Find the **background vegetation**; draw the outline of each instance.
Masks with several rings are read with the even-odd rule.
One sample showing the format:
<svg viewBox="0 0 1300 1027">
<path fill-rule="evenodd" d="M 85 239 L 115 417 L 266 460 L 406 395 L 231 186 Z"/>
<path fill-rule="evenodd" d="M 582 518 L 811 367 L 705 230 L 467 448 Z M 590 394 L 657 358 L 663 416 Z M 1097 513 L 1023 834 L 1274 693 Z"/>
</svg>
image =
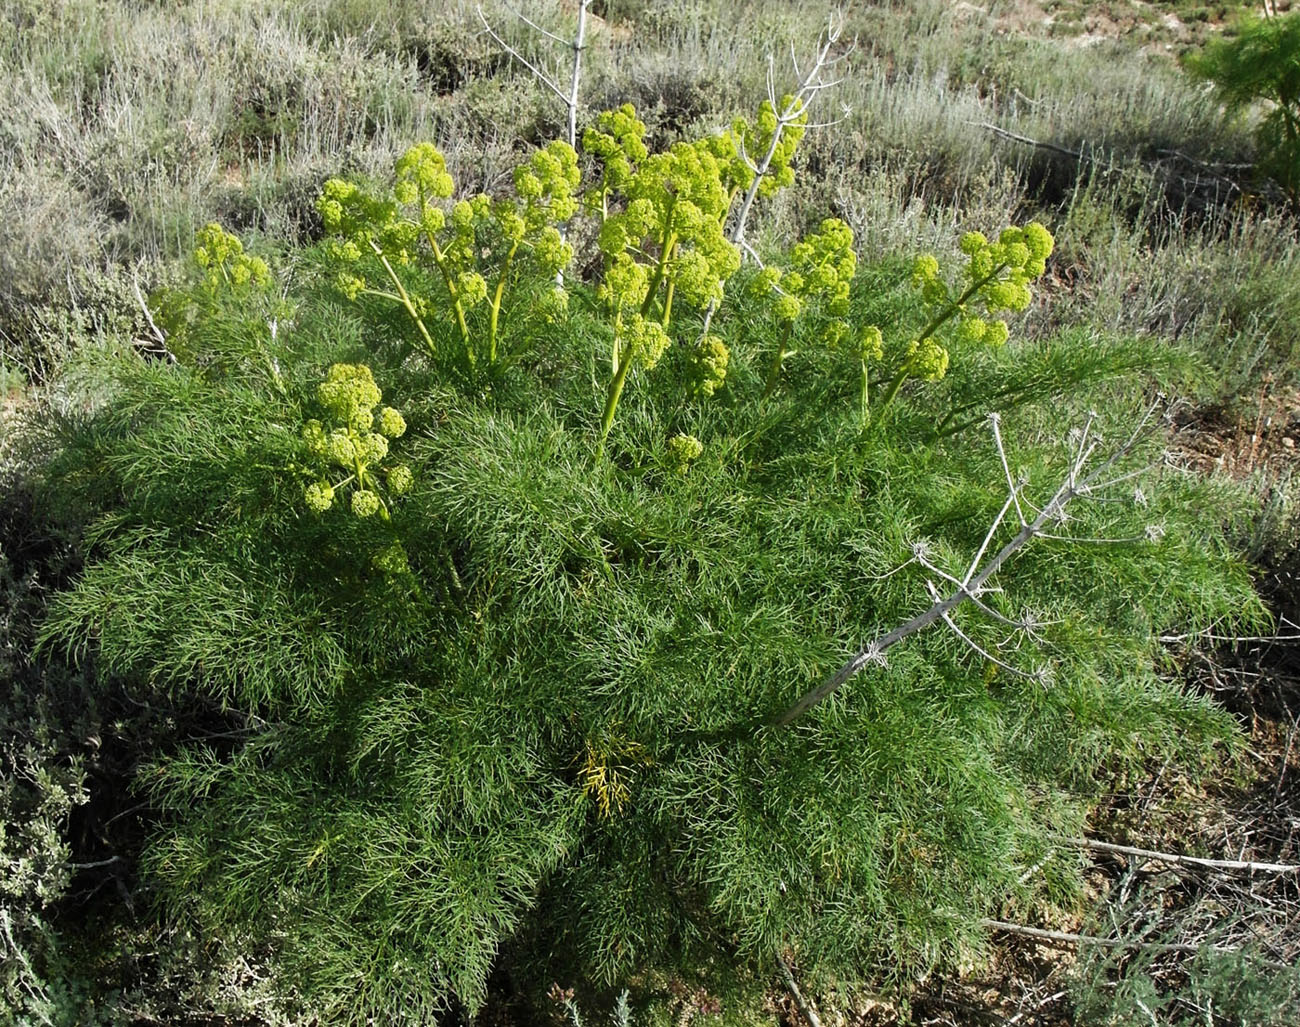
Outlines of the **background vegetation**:
<svg viewBox="0 0 1300 1027">
<path fill-rule="evenodd" d="M 1163 383 L 1182 394 L 1177 451 L 1188 466 L 1234 472 L 1266 515 L 1239 517 L 1240 497 L 1205 499 L 1264 570 L 1260 581 L 1283 613 L 1291 609 L 1288 451 L 1300 330 L 1300 271 L 1286 193 L 1257 164 L 1259 108 L 1230 111 L 1178 65 L 1183 52 L 1215 34 L 1236 4 L 957 4 L 924 2 L 852 4 L 844 35 L 858 39 L 849 74 L 828 99 L 837 124 L 803 140 L 795 186 L 763 210 L 755 243 L 767 255 L 828 215 L 853 228 L 862 260 L 856 310 L 887 325 L 909 317 L 911 258 L 926 249 L 954 261 L 959 234 L 1037 218 L 1051 224 L 1059 245 L 1038 300 L 1016 329 L 1028 346 L 1049 346 L 1066 330 L 1096 346 L 1164 348 Z M 318 0 L 308 3 L 5 2 L 0 17 L 0 321 L 6 425 L 31 384 L 61 380 L 49 399 L 66 419 L 121 393 L 121 358 L 82 358 L 78 379 L 58 378 L 69 353 L 151 337 L 136 297 L 180 282 L 199 227 L 216 218 L 304 284 L 314 264 L 297 250 L 323 233 L 313 201 L 331 175 L 382 176 L 412 141 L 435 140 L 463 190 L 498 192 L 523 153 L 563 132 L 562 111 L 482 31 L 472 6 Z M 193 425 L 137 421 L 140 410 L 202 403 L 220 426 L 267 418 L 266 401 L 237 380 L 185 391 L 142 372 L 123 422 L 96 425 L 69 493 L 51 496 L 42 484 L 50 442 L 3 436 L 4 514 L 0 561 L 5 833 L 0 839 L 4 1000 L 21 1023 L 164 1022 L 185 1017 L 295 1019 L 299 995 L 283 985 L 282 936 L 257 936 L 226 909 L 161 919 L 139 860 L 143 838 L 178 798 L 123 790 L 144 765 L 204 737 L 219 751 L 249 727 L 226 693 L 159 695 L 156 681 L 109 680 L 83 652 L 31 654 L 52 595 L 80 577 L 85 523 L 124 493 L 138 498 L 132 530 L 157 531 L 158 502 L 182 516 L 207 483 L 145 456 Z M 814 40 L 824 13 L 801 4 L 699 0 L 609 0 L 590 41 L 586 110 L 634 102 L 656 147 L 722 127 L 764 94 L 765 57 Z M 1178 962 L 1176 954 L 1086 960 L 1066 990 L 1042 985 L 1067 972 L 1013 945 L 972 973 L 894 982 L 882 1007 L 814 972 L 823 1007 L 881 1019 L 959 1018 L 991 971 L 1004 1009 L 1097 1022 L 1146 1022 L 1144 1013 L 1265 1023 L 1295 997 L 1284 975 L 1268 971 L 1263 1000 L 1223 998 L 1239 967 Z M 1094 820 L 1177 849 L 1224 855 L 1221 809 L 1240 813 L 1239 837 L 1260 858 L 1295 859 L 1287 819 L 1295 684 L 1274 661 L 1237 666 L 1211 657 L 1204 678 L 1237 715 L 1280 726 L 1260 762 L 1220 795 L 1181 770 L 1127 754 L 1087 787 L 1113 793 Z M 661 521 L 641 525 L 614 492 L 583 491 L 580 461 L 548 448 L 558 426 L 539 414 L 512 443 L 551 472 L 530 485 L 490 477 L 493 425 L 466 417 L 421 458 L 459 467 L 456 492 L 423 498 L 430 510 L 476 520 L 476 539 L 550 538 L 523 514 L 554 501 L 591 503 L 590 520 L 628 523 L 626 545 L 686 546 L 692 504 L 712 502 L 685 482 L 669 490 Z M 1184 942 L 1224 907 L 1235 938 L 1265 931 L 1265 961 L 1294 959 L 1285 913 L 1295 896 L 1282 881 L 1246 900 L 1226 884 L 1159 879 L 1136 900 L 1121 882 L 1142 872 L 1130 863 L 1100 895 L 1091 930 Z M 191 614 L 160 592 L 139 636 L 123 635 L 119 671 L 185 641 Z M 302 330 L 310 353 L 290 387 L 309 396 L 314 373 L 347 352 L 346 325 L 319 296 Z M 639 985 L 662 1016 L 706 1015 L 717 1001 L 686 973 L 664 966 Z M 311 784 L 321 724 L 304 723 L 284 746 L 282 816 Z M 524 934 L 497 971 L 496 1015 L 521 1017 L 510 963 L 567 940 Z M 277 687 L 286 672 L 339 659 L 323 638 L 313 653 L 286 653 L 280 668 L 232 676 L 232 688 Z M 621 893 L 596 878 L 552 894 L 557 924 L 576 895 L 609 906 Z M 537 53 L 536 37 L 499 6 L 485 11 L 511 44 Z M 631 412 L 626 445 L 652 460 L 646 410 Z M 977 455 L 941 473 L 971 483 L 997 468 Z M 227 651 L 222 639 L 191 637 L 190 668 Z M 537 1 L 526 12 L 545 25 L 565 25 L 567 5 Z M 205 822 L 178 830 L 175 845 L 201 843 Z M 1190 674 L 1204 661 L 1182 654 L 1165 669 Z M 130 583 L 99 580 L 93 587 L 109 599 Z M 402 775 L 380 759 L 377 772 L 400 791 Z M 220 541 L 237 551 L 276 531 Z M 1053 428 L 1031 418 L 1020 426 L 1031 439 Z M 254 476 L 234 482 L 253 496 L 267 484 Z M 794 496 L 829 485 L 786 481 Z M 1198 820 L 1187 811 L 1194 801 L 1217 811 Z M 238 814 L 213 803 L 213 824 Z M 400 385 L 413 404 L 426 383 Z M 220 433 L 208 452 L 229 459 Z M 590 995 L 591 1017 L 611 998 Z M 358 612 L 386 626 L 384 609 Z"/>
</svg>

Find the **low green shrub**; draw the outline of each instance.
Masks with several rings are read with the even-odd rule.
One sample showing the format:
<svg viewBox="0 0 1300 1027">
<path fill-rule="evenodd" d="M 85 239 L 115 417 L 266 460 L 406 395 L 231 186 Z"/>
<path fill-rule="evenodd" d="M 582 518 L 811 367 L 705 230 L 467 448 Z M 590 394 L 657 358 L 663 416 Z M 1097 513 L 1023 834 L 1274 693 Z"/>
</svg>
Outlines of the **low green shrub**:
<svg viewBox="0 0 1300 1027">
<path fill-rule="evenodd" d="M 1173 911 L 1139 887 L 1136 897 L 1124 902 L 1108 899 L 1088 928 L 1124 943 L 1116 948 L 1103 944 L 1085 945 L 1067 980 L 1077 1023 L 1122 1026 L 1157 1023 L 1178 1027 L 1230 1024 L 1234 1027 L 1287 1027 L 1300 1017 L 1300 968 L 1279 964 L 1271 947 L 1244 924 L 1238 911 L 1229 912 L 1216 900 Z M 1243 934 L 1249 939 L 1244 945 L 1239 942 Z M 1253 894 L 1246 905 L 1258 900 Z"/>
<path fill-rule="evenodd" d="M 741 195 L 788 181 L 778 112 L 798 143 L 800 112 L 788 104 L 720 134 L 651 154 L 630 109 L 597 118 L 580 155 L 553 143 L 520 166 L 512 195 L 458 200 L 437 150 L 419 145 L 398 161 L 392 184 L 330 181 L 319 205 L 332 239 L 299 254 L 274 287 L 225 232 L 210 230 L 193 287 L 167 296 L 176 362 L 109 347 L 85 351 L 67 367 L 60 405 L 42 412 L 49 510 L 84 527 L 85 573 L 57 598 L 43 635 L 46 651 L 81 654 L 161 707 L 216 703 L 239 723 L 156 757 L 137 780 L 162 813 L 145 860 L 176 916 L 273 952 L 280 990 L 329 1023 L 430 1022 L 448 1007 L 479 1008 L 496 965 L 539 998 L 554 979 L 656 988 L 705 988 L 742 1012 L 784 956 L 817 986 L 898 978 L 970 958 L 983 944 L 981 916 L 1076 902 L 1080 865 L 1053 848 L 1053 833 L 1075 835 L 1102 781 L 1157 756 L 1199 766 L 1234 735 L 1231 719 L 1169 679 L 1159 634 L 1258 619 L 1261 609 L 1220 527 L 1237 512 L 1232 492 L 1160 464 L 1160 437 L 1121 442 L 1145 405 L 1133 373 L 1160 364 L 1150 347 L 1081 334 L 1012 343 L 1000 314 L 1025 308 L 1052 244 L 1041 225 L 963 239 L 964 266 L 951 271 L 922 254 L 899 290 L 888 265 L 858 279 L 850 232 L 832 220 L 759 272 L 743 269 L 730 232 Z M 979 602 L 951 610 L 951 625 L 916 634 L 790 724 L 780 715 L 867 643 L 929 608 L 947 576 L 1013 540 L 1012 501 L 1045 504 L 1093 445 L 1116 455 L 1115 484 L 1007 561 Z M 1108 416 L 1068 435 L 1076 402 L 1104 404 Z M 578 245 L 592 277 L 558 279 Z M 777 154 L 765 180 L 745 156 Z M 983 425 L 1000 410 L 1006 452 Z"/>
</svg>

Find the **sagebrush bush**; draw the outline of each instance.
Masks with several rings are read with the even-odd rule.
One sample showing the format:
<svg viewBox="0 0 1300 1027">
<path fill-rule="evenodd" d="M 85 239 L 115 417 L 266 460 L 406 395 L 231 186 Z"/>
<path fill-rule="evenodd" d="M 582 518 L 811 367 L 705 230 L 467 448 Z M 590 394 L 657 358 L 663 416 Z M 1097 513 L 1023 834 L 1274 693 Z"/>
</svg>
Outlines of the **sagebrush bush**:
<svg viewBox="0 0 1300 1027">
<path fill-rule="evenodd" d="M 513 193 L 457 200 L 440 153 L 422 145 L 398 160 L 393 185 L 328 182 L 320 206 L 335 239 L 293 257 L 294 278 L 275 288 L 224 231 L 207 231 L 194 285 L 166 297 L 179 360 L 149 361 L 127 348 L 87 350 L 64 375 L 61 405 L 42 412 L 49 510 L 84 526 L 85 573 L 57 599 L 43 634 L 46 651 L 90 656 L 105 679 L 130 681 L 155 703 L 226 709 L 239 723 L 159 755 L 136 781 L 162 812 L 145 860 L 175 915 L 272 951 L 280 987 L 330 1022 L 428 1022 L 453 1003 L 477 1009 L 498 959 L 539 996 L 557 975 L 601 983 L 679 979 L 752 998 L 779 956 L 792 956 L 813 982 L 860 982 L 919 973 L 969 957 L 982 947 L 980 918 L 1005 906 L 1072 905 L 1081 867 L 1052 848 L 1052 833 L 1076 834 L 1102 777 L 1164 755 L 1196 767 L 1233 734 L 1231 720 L 1166 677 L 1159 634 L 1257 618 L 1260 607 L 1220 528 L 1235 513 L 1232 493 L 1169 468 L 1152 470 L 1100 503 L 1079 505 L 1061 536 L 1024 547 L 983 600 L 1007 619 L 1031 612 L 1038 629 L 1022 634 L 972 614 L 914 638 L 790 725 L 776 718 L 863 644 L 929 606 L 934 582 L 915 554 L 956 575 L 981 547 L 1015 532 L 991 532 L 1011 474 L 981 424 L 997 409 L 1027 499 L 1057 488 L 1076 444 L 1059 397 L 1105 398 L 1107 438 L 1144 406 L 1133 373 L 1159 364 L 1150 347 L 1080 333 L 1012 343 L 1000 313 L 1024 309 L 1052 245 L 1042 225 L 962 239 L 963 266 L 921 255 L 912 269 L 859 268 L 848 226 L 831 221 L 754 275 L 725 235 L 741 191 L 761 188 L 735 142 L 767 120 L 648 153 L 634 111 L 598 118 L 582 159 L 553 145 L 520 166 Z M 539 308 L 571 255 L 558 227 L 581 210 L 596 226 L 568 237 L 599 240 L 591 282 L 565 278 L 566 303 Z M 1157 437 L 1127 456 L 1124 474 L 1161 453 Z"/>
<path fill-rule="evenodd" d="M 1137 889 L 1126 902 L 1110 896 L 1096 912 L 1087 930 L 1119 935 L 1127 944 L 1117 948 L 1103 945 L 1085 945 L 1067 980 L 1077 1023 L 1130 1027 L 1154 1022 L 1179 1027 L 1207 1024 L 1230 1024 L 1234 1027 L 1289 1027 L 1300 1015 L 1300 968 L 1279 964 L 1255 935 L 1244 944 L 1231 944 L 1226 936 L 1243 925 L 1216 898 L 1179 908 L 1154 887 Z M 1192 950 L 1180 958 L 1169 951 L 1180 945 Z"/>
</svg>

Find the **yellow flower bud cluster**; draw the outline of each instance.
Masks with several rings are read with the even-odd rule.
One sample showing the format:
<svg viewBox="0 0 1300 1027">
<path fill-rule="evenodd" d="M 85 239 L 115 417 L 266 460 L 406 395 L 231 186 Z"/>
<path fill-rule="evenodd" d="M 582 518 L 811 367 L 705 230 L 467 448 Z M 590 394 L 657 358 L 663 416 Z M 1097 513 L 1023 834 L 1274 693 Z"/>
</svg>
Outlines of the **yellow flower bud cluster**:
<svg viewBox="0 0 1300 1027">
<path fill-rule="evenodd" d="M 949 366 L 950 356 L 948 350 L 930 337 L 921 340 L 913 341 L 907 349 L 904 360 L 904 366 L 908 376 L 928 381 L 937 381 L 944 377 Z"/>
<path fill-rule="evenodd" d="M 697 397 L 711 397 L 724 383 L 730 356 L 729 349 L 717 335 L 707 334 L 700 341 L 692 357 L 693 368 L 695 373 L 694 390 Z"/>
<path fill-rule="evenodd" d="M 665 463 L 677 474 L 685 475 L 689 470 L 692 463 L 699 458 L 703 451 L 703 445 L 697 437 L 684 434 L 678 434 L 668 439 L 665 446 Z"/>
<path fill-rule="evenodd" d="M 671 339 L 658 321 L 634 313 L 624 324 L 621 337 L 623 346 L 624 360 L 630 360 L 636 365 L 647 371 L 655 367 L 671 343 Z"/>
<path fill-rule="evenodd" d="M 634 307 L 648 314 L 650 304 L 657 301 L 660 288 L 698 307 L 721 299 L 723 283 L 740 267 L 740 252 L 725 238 L 722 223 L 731 200 L 722 182 L 720 165 L 708 142 L 678 142 L 668 151 L 647 156 L 623 177 L 622 193 L 627 200 L 623 209 L 604 219 L 597 241 L 608 262 L 602 297 L 615 310 Z M 644 274 L 636 274 L 629 265 L 637 263 L 634 255 L 645 255 L 649 262 Z M 665 317 L 667 321 L 668 300 L 663 298 Z"/>
<path fill-rule="evenodd" d="M 532 154 L 527 163 L 516 169 L 514 176 L 516 199 L 503 201 L 495 206 L 493 212 L 498 229 L 510 253 L 520 246 L 529 254 L 539 274 L 546 278 L 555 278 L 572 262 L 574 252 L 560 231 L 578 212 L 578 191 L 581 184 L 581 172 L 576 151 L 564 141 L 555 141 Z"/>
<path fill-rule="evenodd" d="M 526 254 L 542 277 L 554 278 L 572 261 L 573 252 L 560 229 L 577 213 L 581 172 L 575 150 L 558 140 L 539 150 L 514 172 L 515 195 L 495 201 L 483 193 L 446 205 L 456 191 L 443 154 L 430 142 L 415 144 L 395 161 L 391 195 L 376 193 L 340 179 L 328 180 L 316 204 L 326 231 L 334 238 L 327 252 L 346 267 L 337 275 L 338 288 L 352 300 L 367 292 L 399 302 L 419 327 L 427 349 L 432 353 L 435 345 L 423 319 L 441 309 L 454 319 L 460 331 L 466 364 L 472 365 L 483 335 L 490 359 L 494 359 L 503 298 L 507 284 L 517 275 L 516 255 Z M 446 290 L 441 304 L 410 292 L 399 269 L 420 263 L 436 272 Z M 472 330 L 471 312 L 486 305 L 486 332 Z M 540 316 L 553 318 L 560 308 L 554 297 Z"/>
<path fill-rule="evenodd" d="M 245 253 L 241 241 L 235 236 L 226 232 L 216 223 L 209 223 L 197 232 L 194 258 L 199 267 L 205 271 L 204 284 L 209 291 L 214 293 L 222 287 L 238 288 L 250 284 L 261 287 L 270 284 L 270 274 L 268 266 L 261 258 Z"/>
<path fill-rule="evenodd" d="M 782 271 L 774 267 L 764 268 L 750 285 L 757 296 L 766 298 L 775 317 L 785 324 L 793 324 L 809 307 L 825 317 L 825 322 L 821 327 L 822 340 L 832 345 L 842 342 L 849 334 L 846 318 L 849 312 L 851 282 L 856 272 L 857 260 L 851 228 L 841 220 L 832 218 L 823 221 L 817 233 L 807 236 L 791 249 L 789 269 Z"/>
<path fill-rule="evenodd" d="M 381 495 L 380 480 L 386 484 L 385 492 L 395 496 L 407 493 L 414 483 L 409 467 L 401 464 L 387 464 L 390 440 L 401 437 L 408 427 L 400 412 L 391 407 L 380 407 L 382 393 L 366 365 L 334 364 L 317 388 L 317 397 L 325 417 L 306 421 L 301 433 L 307 452 L 315 465 L 315 478 L 303 489 L 307 508 L 319 514 L 333 507 L 338 491 L 352 487 L 349 506 L 354 515 L 365 518 L 380 514 L 387 520 L 388 510 Z M 341 472 L 345 474 L 341 481 L 331 482 Z"/>
<path fill-rule="evenodd" d="M 401 577 L 410 573 L 408 558 L 405 548 L 400 543 L 396 541 L 372 557 L 372 563 L 376 569 L 392 577 Z"/>
<path fill-rule="evenodd" d="M 863 362 L 878 361 L 883 358 L 883 333 L 877 325 L 867 325 L 860 328 L 855 338 L 857 354 Z"/>
<path fill-rule="evenodd" d="M 485 229 L 492 216 L 492 199 L 483 193 L 454 203 L 447 218 L 445 234 L 438 246 L 442 257 L 434 259 L 441 267 L 454 301 L 465 311 L 484 301 L 488 291 L 486 278 L 478 267 L 482 249 L 481 230 Z"/>
<path fill-rule="evenodd" d="M 969 284 L 979 283 L 978 298 L 989 315 L 1004 311 L 1019 312 L 1027 308 L 1031 300 L 1030 283 L 1042 275 L 1054 246 L 1053 236 L 1042 224 L 1032 222 L 1022 228 L 1010 226 L 1001 232 L 996 242 L 990 242 L 979 232 L 969 232 L 963 236 L 960 245 L 969 260 L 963 274 Z"/>
<path fill-rule="evenodd" d="M 418 238 L 419 226 L 405 222 L 400 218 L 397 203 L 371 194 L 355 184 L 336 177 L 326 181 L 315 204 L 326 233 L 336 237 L 329 249 L 330 256 L 341 263 L 354 265 L 371 252 L 372 243 L 404 265 L 410 261 L 410 249 Z M 362 281 L 359 271 L 355 277 Z"/>
<path fill-rule="evenodd" d="M 444 156 L 433 143 L 422 142 L 408 149 L 396 162 L 394 168 L 395 181 L 394 194 L 399 203 L 410 205 L 425 199 L 446 199 L 452 196 L 454 189 L 453 180 L 447 169 Z"/>
<path fill-rule="evenodd" d="M 514 182 L 516 193 L 524 209 L 525 230 L 536 231 L 547 225 L 568 222 L 578 211 L 577 193 L 582 179 L 576 151 L 564 141 L 553 141 L 544 148 L 533 153 L 528 162 L 515 171 Z"/>
</svg>

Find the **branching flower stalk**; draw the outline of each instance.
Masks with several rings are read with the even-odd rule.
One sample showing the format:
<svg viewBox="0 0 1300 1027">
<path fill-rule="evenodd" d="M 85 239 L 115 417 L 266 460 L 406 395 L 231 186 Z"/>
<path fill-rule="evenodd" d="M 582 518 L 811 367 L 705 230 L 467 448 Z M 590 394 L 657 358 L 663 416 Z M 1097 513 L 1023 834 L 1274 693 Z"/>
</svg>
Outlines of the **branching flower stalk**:
<svg viewBox="0 0 1300 1027">
<path fill-rule="evenodd" d="M 776 388 L 782 364 L 787 357 L 796 322 L 809 316 L 820 317 L 820 340 L 830 346 L 838 346 L 850 335 L 848 320 L 851 283 L 856 272 L 857 258 L 853 248 L 853 232 L 842 220 L 831 218 L 822 222 L 818 232 L 808 236 L 792 247 L 789 268 L 783 271 L 773 267 L 764 268 L 755 279 L 752 286 L 755 296 L 768 302 L 781 325 L 778 345 L 769 367 L 762 399 L 767 399 Z"/>
<path fill-rule="evenodd" d="M 575 150 L 558 139 L 534 154 L 514 172 L 515 196 L 495 200 L 482 194 L 459 200 L 446 211 L 436 202 L 450 200 L 455 188 L 441 152 L 430 142 L 415 144 L 396 161 L 391 196 L 366 192 L 357 185 L 335 178 L 326 183 L 317 204 L 327 231 L 339 238 L 331 244 L 331 255 L 352 268 L 340 274 L 339 285 L 350 299 L 363 294 L 379 296 L 402 305 L 415 323 L 431 357 L 438 353 L 424 319 L 433 307 L 428 297 L 412 295 L 398 268 L 423 263 L 436 273 L 446 291 L 446 308 L 454 319 L 461 342 L 459 357 L 468 370 L 476 365 L 484 335 L 489 365 L 499 360 L 503 302 L 525 252 L 543 275 L 554 278 L 573 257 L 559 229 L 576 214 L 581 175 Z M 391 291 L 369 283 L 359 257 L 369 248 L 391 285 Z M 565 306 L 568 297 L 558 288 L 535 310 L 542 315 Z M 487 328 L 470 320 L 480 303 L 488 305 Z M 487 276 L 496 279 L 490 299 Z"/>
<path fill-rule="evenodd" d="M 448 292 L 469 363 L 473 365 L 474 359 L 473 348 L 460 288 L 446 256 L 439 245 L 430 224 L 427 212 L 431 209 L 422 186 L 419 192 L 419 200 L 422 224 L 436 268 L 441 275 Z"/>
<path fill-rule="evenodd" d="M 727 204 L 725 147 L 716 138 L 674 144 L 666 153 L 647 154 L 641 138 L 644 128 L 630 107 L 603 114 L 584 136 L 584 147 L 601 161 L 600 176 L 586 205 L 589 210 L 609 211 L 611 195 L 619 199 L 618 209 L 603 218 L 597 242 L 605 258 L 605 275 L 598 293 L 613 321 L 611 375 L 601 422 L 601 440 L 606 440 L 629 373 L 635 363 L 650 371 L 671 342 L 668 334 L 676 298 L 699 308 L 720 299 L 725 281 L 740 267 L 740 253 L 723 235 L 722 222 Z"/>
<path fill-rule="evenodd" d="M 917 258 L 911 278 L 920 289 L 923 302 L 933 310 L 930 319 L 907 349 L 876 410 L 883 415 L 909 378 L 937 381 L 946 376 L 950 351 L 936 339 L 939 332 L 953 320 L 960 321 L 956 341 L 995 347 L 1003 345 L 1010 335 L 1006 321 L 989 317 L 1004 312 L 1020 312 L 1027 308 L 1032 297 L 1028 284 L 1042 275 L 1055 243 L 1051 235 L 1040 223 L 1032 222 L 1022 228 L 1010 227 L 1001 232 L 996 242 L 991 242 L 978 232 L 969 232 L 961 238 L 961 250 L 969 258 L 962 273 L 968 284 L 955 296 L 941 276 L 938 260 L 928 253 Z M 982 306 L 985 316 L 978 315 L 976 305 Z"/>
<path fill-rule="evenodd" d="M 415 324 L 430 355 L 436 355 L 437 348 L 424 321 L 404 285 L 379 245 L 372 239 L 369 244 L 388 276 L 397 292 L 393 293 L 368 287 L 360 288 L 359 293 L 377 296 L 391 300 L 400 304 Z"/>
<path fill-rule="evenodd" d="M 1008 495 L 965 575 L 959 579 L 934 566 L 923 543 L 914 546 L 912 560 L 947 581 L 953 589 L 915 617 L 872 640 L 819 685 L 767 722 L 773 727 L 787 727 L 841 688 L 848 680 L 870 665 L 884 665 L 888 649 L 941 620 L 956 631 L 950 613 L 968 601 L 987 615 L 1006 621 L 980 599 L 989 581 L 1008 560 L 1035 538 L 1060 538 L 1047 532 L 1048 525 L 1065 521 L 1067 506 L 1077 498 L 1093 496 L 1122 481 L 1130 480 L 1130 474 L 1108 478 L 1118 462 L 1131 453 L 1152 422 L 1157 406 L 1150 406 L 1126 441 L 1090 471 L 1084 473 L 1099 444 L 1092 434 L 1096 414 L 1090 414 L 1077 436 L 1072 461 L 1063 481 L 1031 521 L 1024 512 L 1029 503 L 1022 497 L 1024 483 L 1013 478 L 1001 438 L 998 413 L 988 415 L 992 434 L 1006 478 Z M 1014 509 L 1020 530 L 986 562 L 982 562 L 1005 518 Z M 1027 673 L 996 659 L 957 632 L 981 656 L 1018 675 Z M 1010 623 L 1021 631 L 1032 633 L 1037 625 L 1030 619 Z M 1149 531 L 1146 535 L 1123 542 L 1157 541 L 1159 532 Z M 1046 679 L 1045 670 L 1032 675 Z"/>
</svg>

